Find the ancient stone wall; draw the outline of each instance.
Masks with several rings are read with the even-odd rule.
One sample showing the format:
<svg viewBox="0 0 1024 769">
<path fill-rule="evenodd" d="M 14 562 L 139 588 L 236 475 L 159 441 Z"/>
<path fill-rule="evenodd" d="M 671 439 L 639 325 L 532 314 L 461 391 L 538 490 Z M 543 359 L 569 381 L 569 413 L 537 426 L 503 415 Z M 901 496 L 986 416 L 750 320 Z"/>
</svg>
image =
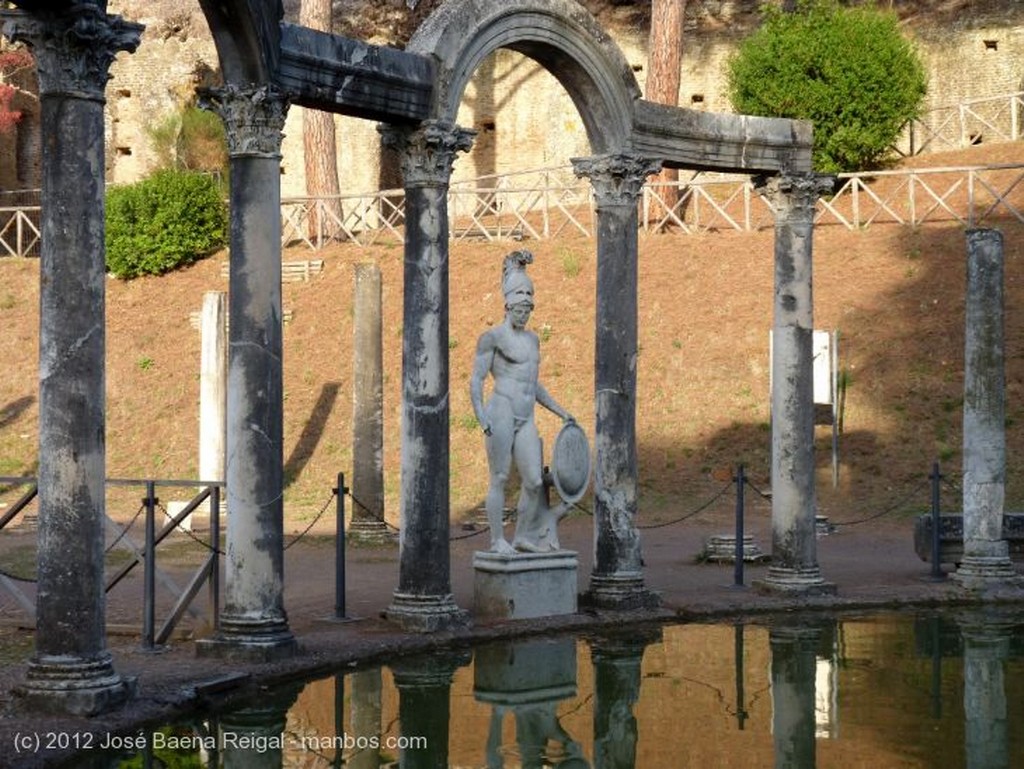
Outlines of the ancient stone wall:
<svg viewBox="0 0 1024 769">
<path fill-rule="evenodd" d="M 147 129 L 169 116 L 190 98 L 197 82 L 218 68 L 215 49 L 197 0 L 115 0 L 109 10 L 148 25 L 138 52 L 118 57 L 108 89 L 108 178 L 113 182 L 132 182 L 150 172 L 157 161 Z M 590 153 L 584 128 L 568 96 L 550 73 L 515 52 L 499 51 L 482 65 L 470 85 L 459 116 L 460 124 L 478 131 L 473 153 L 457 161 L 453 178 L 457 181 L 489 174 L 568 164 L 569 158 Z M 1024 59 L 1024 6 L 1014 0 L 982 0 L 952 10 L 951 1 L 906 15 L 902 26 L 917 44 L 929 76 L 928 110 L 943 107 L 965 99 L 1006 94 L 1024 88 L 1019 62 Z M 756 4 L 750 0 L 691 0 L 687 10 L 680 105 L 710 111 L 730 111 L 724 80 L 725 62 L 737 45 L 758 23 Z M 398 178 L 390 167 L 382 171 L 379 137 L 374 123 L 337 116 L 338 158 L 343 192 L 359 193 L 398 185 Z M 586 0 L 614 35 L 642 86 L 645 78 L 647 31 L 634 5 Z M 305 195 L 302 155 L 302 108 L 292 108 L 286 125 L 282 169 L 282 192 L 285 197 Z M 0 158 L 9 169 L 14 143 L 0 144 Z M 17 168 L 37 174 L 37 160 L 22 157 Z M 348 24 L 360 0 L 346 0 L 342 4 Z M 11 173 L 0 175 L 0 189 L 12 189 Z M 37 152 L 39 146 L 23 140 L 20 152 Z M 298 5 L 290 0 L 285 10 L 293 16 Z M 388 9 L 377 3 L 377 17 Z"/>
</svg>

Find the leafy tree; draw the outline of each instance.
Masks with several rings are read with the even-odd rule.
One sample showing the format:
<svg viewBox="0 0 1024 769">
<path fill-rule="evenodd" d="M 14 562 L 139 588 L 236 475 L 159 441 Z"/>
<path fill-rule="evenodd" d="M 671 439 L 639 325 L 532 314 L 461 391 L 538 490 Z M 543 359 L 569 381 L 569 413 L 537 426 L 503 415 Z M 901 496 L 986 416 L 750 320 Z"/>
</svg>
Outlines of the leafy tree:
<svg viewBox="0 0 1024 769">
<path fill-rule="evenodd" d="M 160 169 L 204 171 L 214 173 L 223 173 L 227 165 L 227 148 L 225 131 L 222 120 L 214 113 L 192 106 L 186 106 L 149 127 L 147 131 L 157 157 Z"/>
<path fill-rule="evenodd" d="M 836 0 L 799 0 L 793 13 L 768 5 L 764 25 L 743 43 L 728 64 L 728 82 L 733 107 L 740 113 L 810 120 L 814 125 L 813 166 L 822 173 L 874 169 L 884 164 L 905 123 L 918 115 L 926 89 L 925 71 L 911 43 L 901 36 L 895 14 L 869 7 L 841 7 Z"/>
<path fill-rule="evenodd" d="M 22 111 L 14 108 L 14 102 L 19 95 L 26 94 L 34 101 L 36 97 L 20 84 L 25 73 L 31 70 L 34 65 L 34 60 L 30 52 L 24 48 L 0 49 L 0 133 L 6 133 L 12 130 L 22 117 Z"/>
<path fill-rule="evenodd" d="M 106 197 L 106 262 L 108 271 L 120 278 L 128 279 L 144 275 L 158 275 L 196 261 L 224 245 L 227 231 L 227 211 L 216 181 L 208 174 L 163 170 L 138 183 L 111 188 Z"/>
</svg>

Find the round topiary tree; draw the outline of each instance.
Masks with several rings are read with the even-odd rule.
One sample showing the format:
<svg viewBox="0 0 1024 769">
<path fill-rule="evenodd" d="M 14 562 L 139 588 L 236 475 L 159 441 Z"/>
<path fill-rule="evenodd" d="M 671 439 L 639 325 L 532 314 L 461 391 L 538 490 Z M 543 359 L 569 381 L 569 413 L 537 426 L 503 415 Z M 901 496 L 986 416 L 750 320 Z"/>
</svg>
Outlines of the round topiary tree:
<svg viewBox="0 0 1024 769">
<path fill-rule="evenodd" d="M 128 279 L 144 275 L 158 275 L 191 263 L 225 245 L 227 232 L 227 210 L 217 182 L 209 175 L 200 173 L 165 170 L 135 184 L 110 188 L 106 200 L 106 263 L 108 271 L 120 278 Z"/>
<path fill-rule="evenodd" d="M 764 24 L 744 42 L 728 63 L 728 85 L 733 106 L 739 113 L 813 121 L 814 131 L 813 163 L 816 170 L 829 173 L 873 169 L 884 165 L 905 123 L 918 115 L 927 88 L 924 68 L 912 44 L 901 35 L 895 14 L 869 7 L 842 7 L 834 0 L 801 0 L 792 13 L 773 6 L 766 7 Z"/>
</svg>

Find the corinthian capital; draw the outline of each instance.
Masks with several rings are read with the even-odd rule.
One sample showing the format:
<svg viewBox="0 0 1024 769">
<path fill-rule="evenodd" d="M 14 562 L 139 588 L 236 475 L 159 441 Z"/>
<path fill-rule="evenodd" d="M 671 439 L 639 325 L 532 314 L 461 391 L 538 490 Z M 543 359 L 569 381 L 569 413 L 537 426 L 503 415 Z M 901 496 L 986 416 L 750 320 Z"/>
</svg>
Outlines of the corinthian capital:
<svg viewBox="0 0 1024 769">
<path fill-rule="evenodd" d="M 765 198 L 774 211 L 776 221 L 809 221 L 813 219 L 816 203 L 819 198 L 833 191 L 835 177 L 829 175 L 812 173 L 783 173 L 775 176 L 755 178 L 754 185 L 756 192 Z"/>
<path fill-rule="evenodd" d="M 4 36 L 15 42 L 23 42 L 30 46 L 35 56 L 41 95 L 63 95 L 99 101 L 103 101 L 106 84 L 110 78 L 109 69 L 117 54 L 122 51 L 135 52 L 145 26 L 126 21 L 120 16 L 109 15 L 98 5 L 81 3 L 68 6 L 56 11 L 44 10 L 28 12 L 0 12 Z"/>
<path fill-rule="evenodd" d="M 400 154 L 405 187 L 448 185 L 457 153 L 467 151 L 471 148 L 475 131 L 465 129 L 448 122 L 430 120 L 423 122 L 418 129 L 403 128 L 387 125 L 379 127 L 384 145 L 394 149 Z"/>
<path fill-rule="evenodd" d="M 253 157 L 280 158 L 284 127 L 289 104 L 284 94 L 271 86 L 255 86 L 243 88 L 232 84 L 217 88 L 206 89 L 200 93 L 200 107 L 216 112 L 221 117 L 225 125 L 229 155 L 233 157 Z"/>
<path fill-rule="evenodd" d="M 575 158 L 571 160 L 576 177 L 589 177 L 593 187 L 598 207 L 622 207 L 635 205 L 647 177 L 660 169 L 661 161 L 630 154 L 610 154 L 584 158 Z"/>
</svg>

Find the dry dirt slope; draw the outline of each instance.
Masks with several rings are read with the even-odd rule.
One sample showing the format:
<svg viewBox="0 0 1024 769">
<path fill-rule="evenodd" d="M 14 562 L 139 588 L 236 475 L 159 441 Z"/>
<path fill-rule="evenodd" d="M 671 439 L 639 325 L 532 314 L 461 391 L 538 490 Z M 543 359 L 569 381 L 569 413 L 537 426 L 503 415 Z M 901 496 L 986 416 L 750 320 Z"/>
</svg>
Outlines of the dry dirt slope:
<svg viewBox="0 0 1024 769">
<path fill-rule="evenodd" d="M 819 428 L 820 504 L 824 512 L 840 520 L 884 509 L 906 499 L 901 510 L 923 509 L 929 501 L 923 478 L 938 457 L 955 483 L 960 461 L 963 337 L 964 240 L 961 226 L 935 224 L 916 229 L 880 224 L 856 233 L 837 226 L 818 227 L 815 238 L 815 326 L 841 330 L 842 365 L 849 371 L 840 487 L 831 490 L 827 428 Z M 768 331 L 771 321 L 773 235 L 769 232 L 643 235 L 640 246 L 640 341 L 638 435 L 643 516 L 652 522 L 690 510 L 718 492 L 731 468 L 742 461 L 758 485 L 767 485 L 768 409 Z M 287 513 L 291 529 L 303 526 L 327 502 L 337 472 L 350 469 L 352 292 L 354 263 L 374 259 L 384 271 L 386 448 L 388 517 L 397 518 L 402 253 L 399 244 L 368 249 L 343 244 L 325 251 L 325 272 L 308 284 L 286 284 L 284 304 L 293 315 L 285 330 Z M 206 290 L 226 290 L 221 254 L 166 277 L 108 283 L 108 476 L 186 478 L 196 476 L 199 335 L 187 322 Z M 550 390 L 592 432 L 594 243 L 580 237 L 533 243 L 538 305 L 531 323 L 542 339 L 542 376 Z M 509 243 L 454 246 L 451 256 L 451 346 L 452 513 L 461 518 L 479 503 L 487 485 L 482 443 L 468 399 L 468 378 L 476 337 L 502 317 L 499 278 L 500 260 Z M 38 274 L 36 261 L 0 260 L 0 350 L 7 365 L 0 381 L 0 474 L 33 473 L 37 430 L 36 373 Z M 1006 240 L 1008 376 L 1009 505 L 1024 509 L 1024 316 L 1024 227 L 1015 221 L 1001 221 Z M 1024 159 L 1021 145 L 978 147 L 967 157 L 939 158 L 938 162 L 1005 162 Z M 139 493 L 111 500 L 112 515 L 134 514 Z M 547 414 L 540 427 L 550 440 L 558 426 Z M 728 495 L 706 513 L 729 515 Z M 285 259 L 308 259 L 310 252 L 294 251 Z"/>
</svg>

